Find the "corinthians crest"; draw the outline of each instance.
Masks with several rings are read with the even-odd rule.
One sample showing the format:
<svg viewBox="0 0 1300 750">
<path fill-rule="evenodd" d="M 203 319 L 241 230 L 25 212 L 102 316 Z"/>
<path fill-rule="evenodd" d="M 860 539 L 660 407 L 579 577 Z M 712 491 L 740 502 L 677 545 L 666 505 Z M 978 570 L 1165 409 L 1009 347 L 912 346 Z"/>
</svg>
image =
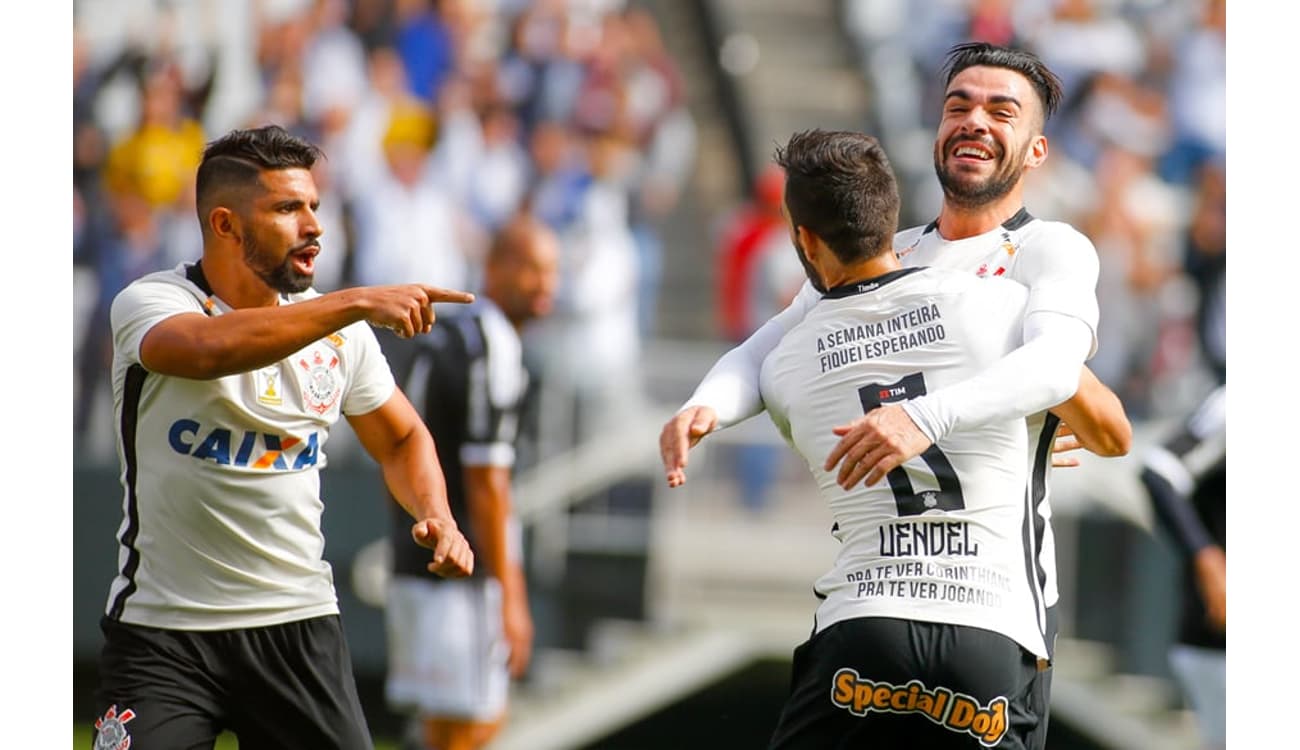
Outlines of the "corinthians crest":
<svg viewBox="0 0 1300 750">
<path fill-rule="evenodd" d="M 135 718 L 135 712 L 129 708 L 118 714 L 116 704 L 108 708 L 104 716 L 97 719 L 94 724 L 97 731 L 93 750 L 127 750 L 131 745 L 131 738 L 123 725 Z"/>
<path fill-rule="evenodd" d="M 312 352 L 310 358 L 302 357 L 298 359 L 297 365 L 303 371 L 302 392 L 306 408 L 318 414 L 324 414 L 337 402 L 342 390 L 341 376 L 337 370 L 339 363 L 338 354 L 327 350 L 328 359 L 319 349 Z"/>
</svg>

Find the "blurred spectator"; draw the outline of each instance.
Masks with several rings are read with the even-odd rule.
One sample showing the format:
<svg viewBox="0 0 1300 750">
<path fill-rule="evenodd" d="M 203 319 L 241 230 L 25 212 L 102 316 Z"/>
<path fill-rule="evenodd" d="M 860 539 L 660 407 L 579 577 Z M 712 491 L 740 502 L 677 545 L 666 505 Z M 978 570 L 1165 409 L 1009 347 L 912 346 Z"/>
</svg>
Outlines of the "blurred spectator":
<svg viewBox="0 0 1300 750">
<path fill-rule="evenodd" d="M 1199 290 L 1196 320 L 1199 348 L 1204 362 L 1219 383 L 1226 383 L 1226 176 L 1222 162 L 1210 161 L 1200 168 L 1194 207 L 1185 240 L 1184 268 Z"/>
<path fill-rule="evenodd" d="M 147 198 L 134 192 L 113 193 L 106 210 L 87 220 L 87 226 L 80 234 L 81 246 L 75 251 L 89 260 L 96 273 L 96 300 L 77 348 L 78 373 L 76 397 L 74 403 L 74 434 L 79 444 L 85 439 L 99 397 L 108 395 L 108 368 L 111 362 L 112 348 L 109 312 L 113 298 L 133 280 L 145 274 L 168 267 L 167 258 L 160 234 L 158 221 Z"/>
<path fill-rule="evenodd" d="M 784 196 L 784 170 L 770 162 L 759 175 L 749 200 L 733 213 L 722 227 L 718 243 L 717 298 L 720 323 L 727 340 L 739 344 L 763 323 L 789 304 L 807 277 L 796 256 L 782 211 Z M 780 468 L 783 445 L 778 442 L 745 442 L 735 448 L 734 470 L 740 485 L 740 499 L 747 509 L 756 512 L 767 507 L 773 482 Z"/>
<path fill-rule="evenodd" d="M 1173 144 L 1160 166 L 1166 179 L 1177 182 L 1190 182 L 1196 166 L 1207 159 L 1222 158 L 1226 151 L 1226 0 L 1201 0 L 1202 14 L 1198 24 L 1178 41 L 1173 57 L 1174 65 L 1169 84 Z"/>
<path fill-rule="evenodd" d="M 183 93 L 178 70 L 174 65 L 165 62 L 148 66 L 140 82 L 141 105 L 139 122 L 129 135 L 113 145 L 104 167 L 104 178 L 107 188 L 116 195 L 134 195 L 143 198 L 149 208 L 162 208 L 176 202 L 193 179 L 205 142 L 201 125 L 183 109 Z"/>
<path fill-rule="evenodd" d="M 544 377 L 571 390 L 574 397 L 573 440 L 584 440 L 617 421 L 638 404 L 642 395 L 638 366 L 641 346 L 637 322 L 637 260 L 635 243 L 628 225 L 628 199 L 627 184 L 631 144 L 615 132 L 588 133 L 584 139 L 586 161 L 591 177 L 579 199 L 575 219 L 561 229 L 561 274 L 554 314 L 537 327 L 531 343 L 544 358 Z"/>
<path fill-rule="evenodd" d="M 469 265 L 459 228 L 459 217 L 454 196 L 430 174 L 428 163 L 438 128 L 432 111 L 422 104 L 410 101 L 394 106 L 382 140 L 386 168 L 373 184 L 354 196 L 356 240 L 353 271 L 358 285 L 380 285 L 417 282 L 461 290 L 469 287 Z M 403 368 L 414 342 L 385 333 L 378 338 L 393 368 Z"/>
</svg>

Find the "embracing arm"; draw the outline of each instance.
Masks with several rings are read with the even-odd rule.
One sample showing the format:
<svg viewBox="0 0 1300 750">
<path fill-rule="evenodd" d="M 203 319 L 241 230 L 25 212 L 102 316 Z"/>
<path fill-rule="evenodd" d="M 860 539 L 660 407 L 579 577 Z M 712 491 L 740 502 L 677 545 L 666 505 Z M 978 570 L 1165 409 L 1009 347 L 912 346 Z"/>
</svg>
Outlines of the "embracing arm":
<svg viewBox="0 0 1300 750">
<path fill-rule="evenodd" d="M 377 410 L 348 418 L 361 444 L 380 466 L 383 477 L 394 498 L 416 521 L 412 528 L 412 535 L 416 543 L 433 550 L 430 572 L 451 577 L 467 575 L 473 571 L 474 558 L 449 509 L 444 475 L 437 457 L 433 439 L 418 414 L 401 391 L 395 388 L 392 396 Z"/>
<path fill-rule="evenodd" d="M 473 296 L 467 293 L 417 284 L 380 287 L 359 287 L 335 291 L 306 301 L 275 306 L 237 309 L 213 316 L 196 313 L 181 313 L 161 320 L 146 332 L 140 344 L 140 362 L 151 372 L 194 379 L 211 379 L 261 368 L 281 360 L 317 340 L 360 320 L 391 329 L 406 337 L 429 331 L 434 321 L 433 302 L 472 302 Z"/>
<path fill-rule="evenodd" d="M 1078 389 L 1073 397 L 1051 409 L 1070 429 L 1082 447 L 1099 456 L 1112 457 L 1124 456 L 1128 453 L 1132 438 L 1132 428 L 1118 396 L 1101 381 L 1085 366 L 1081 372 Z"/>
<path fill-rule="evenodd" d="M 820 296 L 810 283 L 805 283 L 791 303 L 741 343 L 724 354 L 710 370 L 684 405 L 663 427 L 660 437 L 660 454 L 669 485 L 675 487 L 684 483 L 689 450 L 706 435 L 716 429 L 733 425 L 760 413 L 764 407 L 759 388 L 759 377 L 763 361 L 786 333 L 804 318 Z"/>
</svg>

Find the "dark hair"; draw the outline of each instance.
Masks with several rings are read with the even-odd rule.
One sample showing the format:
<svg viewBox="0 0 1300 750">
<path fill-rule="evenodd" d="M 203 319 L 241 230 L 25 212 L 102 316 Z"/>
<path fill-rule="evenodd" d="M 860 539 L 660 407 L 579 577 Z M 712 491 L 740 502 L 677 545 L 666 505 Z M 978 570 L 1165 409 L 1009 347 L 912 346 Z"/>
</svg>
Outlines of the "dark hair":
<svg viewBox="0 0 1300 750">
<path fill-rule="evenodd" d="M 892 238 L 897 228 L 900 200 L 896 180 L 887 156 L 876 139 L 863 133 L 814 129 L 794 134 L 784 148 L 777 146 L 774 161 L 786 171 L 785 203 L 793 225 L 805 227 L 823 240 L 841 262 L 847 263 L 865 260 L 892 246 Z"/>
<path fill-rule="evenodd" d="M 949 50 L 944 68 L 945 88 L 957 74 L 968 68 L 978 66 L 999 67 L 1017 72 L 1029 81 L 1038 95 L 1042 107 L 1044 123 L 1054 113 L 1063 96 L 1062 81 L 1034 54 L 1027 51 L 980 42 L 970 42 L 956 45 Z"/>
<path fill-rule="evenodd" d="M 323 154 L 319 148 L 307 141 L 291 134 L 276 124 L 252 129 L 234 130 L 207 144 L 197 171 L 196 182 L 196 197 L 200 223 L 207 232 L 205 217 L 211 208 L 210 203 L 218 192 L 231 187 L 240 188 L 257 186 L 260 173 L 266 170 L 299 168 L 310 169 Z"/>
</svg>

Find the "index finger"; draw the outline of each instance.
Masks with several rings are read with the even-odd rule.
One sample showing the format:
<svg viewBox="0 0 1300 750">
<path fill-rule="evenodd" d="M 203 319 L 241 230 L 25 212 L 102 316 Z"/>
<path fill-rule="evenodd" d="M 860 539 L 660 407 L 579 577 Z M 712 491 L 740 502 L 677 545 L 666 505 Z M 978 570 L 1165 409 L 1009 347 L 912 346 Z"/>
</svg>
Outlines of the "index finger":
<svg viewBox="0 0 1300 750">
<path fill-rule="evenodd" d="M 430 303 L 437 302 L 462 303 L 469 303 L 474 301 L 475 297 L 472 293 L 456 290 L 424 285 L 420 285 L 423 290 L 428 297 Z"/>
</svg>

